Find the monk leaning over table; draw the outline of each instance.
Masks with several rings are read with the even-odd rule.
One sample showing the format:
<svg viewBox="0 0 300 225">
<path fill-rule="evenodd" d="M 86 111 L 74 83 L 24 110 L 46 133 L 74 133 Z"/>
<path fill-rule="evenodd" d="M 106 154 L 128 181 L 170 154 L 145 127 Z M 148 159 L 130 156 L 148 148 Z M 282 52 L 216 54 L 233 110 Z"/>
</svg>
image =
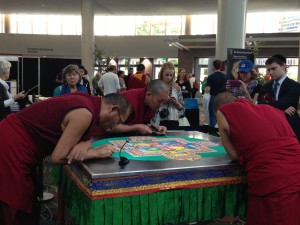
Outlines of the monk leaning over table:
<svg viewBox="0 0 300 225">
<path fill-rule="evenodd" d="M 271 106 L 253 104 L 244 99 L 238 99 L 230 93 L 221 93 L 215 98 L 214 107 L 216 114 L 219 130 L 222 142 L 229 156 L 233 160 L 238 160 L 245 167 L 248 186 L 248 196 L 247 225 L 300 225 L 300 219 L 300 146 L 296 136 L 286 119 L 283 112 Z"/>
<path fill-rule="evenodd" d="M 130 103 L 133 109 L 131 115 L 125 123 L 126 124 L 120 124 L 112 129 L 111 132 L 136 132 L 143 135 L 153 133 L 149 125 L 150 121 L 155 114 L 155 110 L 156 110 L 161 106 L 168 101 L 169 97 L 169 88 L 163 81 L 159 80 L 152 80 L 146 88 L 135 89 L 129 90 L 123 93 L 123 94 L 127 99 Z M 158 126 L 158 132 L 164 134 L 166 133 L 167 129 L 165 126 Z"/>
<path fill-rule="evenodd" d="M 0 122 L 0 206 L 0 225 L 39 225 L 39 217 L 40 207 L 37 202 L 34 185 L 35 181 L 36 165 L 40 161 L 46 156 L 50 154 L 52 163 L 60 164 L 71 163 L 74 161 L 81 161 L 94 158 L 105 158 L 111 156 L 115 150 L 112 145 L 105 145 L 92 150 L 90 139 L 92 135 L 101 133 L 128 119 L 131 110 L 129 103 L 123 95 L 119 94 L 110 94 L 103 97 L 91 96 L 84 93 L 75 92 L 36 103 L 26 108 L 15 114 L 11 114 Z"/>
</svg>

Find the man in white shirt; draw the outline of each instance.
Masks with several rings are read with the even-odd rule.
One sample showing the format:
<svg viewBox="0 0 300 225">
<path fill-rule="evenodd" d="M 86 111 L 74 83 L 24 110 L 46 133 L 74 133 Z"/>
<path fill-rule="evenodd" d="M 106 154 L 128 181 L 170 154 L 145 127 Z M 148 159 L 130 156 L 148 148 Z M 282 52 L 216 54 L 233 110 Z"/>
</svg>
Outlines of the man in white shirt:
<svg viewBox="0 0 300 225">
<path fill-rule="evenodd" d="M 120 86 L 119 79 L 116 73 L 116 66 L 112 65 L 111 64 L 108 68 L 108 72 L 102 76 L 98 84 L 99 87 L 102 91 L 104 96 L 111 93 L 120 93 Z"/>
</svg>

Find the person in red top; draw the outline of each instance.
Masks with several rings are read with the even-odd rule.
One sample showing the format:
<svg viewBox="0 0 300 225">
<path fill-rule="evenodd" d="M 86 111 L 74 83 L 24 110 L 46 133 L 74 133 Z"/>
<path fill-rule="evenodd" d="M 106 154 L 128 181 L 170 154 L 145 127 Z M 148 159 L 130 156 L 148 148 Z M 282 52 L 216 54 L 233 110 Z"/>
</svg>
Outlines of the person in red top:
<svg viewBox="0 0 300 225">
<path fill-rule="evenodd" d="M 152 133 L 151 126 L 149 125 L 152 118 L 155 114 L 155 111 L 165 103 L 169 100 L 169 88 L 163 81 L 159 80 L 153 80 L 148 84 L 147 88 L 135 89 L 130 90 L 123 93 L 123 94 L 131 104 L 133 110 L 131 113 L 131 115 L 125 123 L 126 124 L 120 124 L 110 131 L 119 133 L 120 132 L 124 133 L 131 132 L 136 132 L 140 134 L 148 134 Z M 165 134 L 167 130 L 165 126 L 157 126 L 158 132 Z"/>
<path fill-rule="evenodd" d="M 130 106 L 125 97 L 120 94 L 111 94 L 104 97 L 91 96 L 84 93 L 75 92 L 36 103 L 15 114 L 12 114 L 0 122 L 0 135 L 1 139 L 0 146 L 0 224 L 4 225 L 27 224 L 36 225 L 39 221 L 34 221 L 32 210 L 34 199 L 36 199 L 34 187 L 34 175 L 37 162 L 41 160 L 46 156 L 50 154 L 52 163 L 57 164 L 62 164 L 94 158 L 105 158 L 110 156 L 115 150 L 113 146 L 107 145 L 92 150 L 90 137 L 94 134 L 102 132 L 128 119 L 130 112 Z"/>
<path fill-rule="evenodd" d="M 128 85 L 127 89 L 129 90 L 132 89 L 143 88 L 147 86 L 150 81 L 150 78 L 146 75 L 145 74 L 145 66 L 143 64 L 139 64 L 137 67 L 137 72 L 135 74 L 131 75 L 128 81 Z"/>
<path fill-rule="evenodd" d="M 215 99 L 214 106 L 220 134 L 222 142 L 229 156 L 233 160 L 238 160 L 245 167 L 248 186 L 248 196 L 247 225 L 264 225 L 268 224 L 277 225 L 293 225 L 300 224 L 300 151 L 300 145 L 295 134 L 287 121 L 283 112 L 271 106 L 265 105 L 256 105 L 249 102 L 245 99 L 238 99 L 230 93 L 220 93 Z"/>
</svg>

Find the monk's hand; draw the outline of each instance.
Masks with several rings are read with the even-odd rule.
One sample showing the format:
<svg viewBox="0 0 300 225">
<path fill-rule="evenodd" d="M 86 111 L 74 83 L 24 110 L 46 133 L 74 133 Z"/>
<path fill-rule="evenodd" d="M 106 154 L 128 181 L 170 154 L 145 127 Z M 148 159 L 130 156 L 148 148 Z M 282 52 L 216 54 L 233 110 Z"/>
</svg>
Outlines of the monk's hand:
<svg viewBox="0 0 300 225">
<path fill-rule="evenodd" d="M 168 129 L 164 126 L 158 126 L 158 132 L 162 134 L 166 134 L 167 130 Z"/>
<path fill-rule="evenodd" d="M 85 142 L 81 142 L 77 144 L 76 144 L 71 150 L 68 156 L 67 155 L 68 164 L 70 164 L 74 161 L 84 161 L 86 158 L 88 153 L 89 147 L 87 143 Z"/>
<path fill-rule="evenodd" d="M 143 124 L 136 124 L 132 126 L 136 126 L 135 127 L 136 132 L 142 135 L 147 135 L 152 133 L 152 132 L 151 128 L 147 125 Z"/>
<path fill-rule="evenodd" d="M 94 157 L 95 158 L 106 158 L 111 157 L 114 152 L 117 151 L 117 147 L 109 144 L 108 144 L 101 146 L 94 149 L 92 149 Z"/>
</svg>

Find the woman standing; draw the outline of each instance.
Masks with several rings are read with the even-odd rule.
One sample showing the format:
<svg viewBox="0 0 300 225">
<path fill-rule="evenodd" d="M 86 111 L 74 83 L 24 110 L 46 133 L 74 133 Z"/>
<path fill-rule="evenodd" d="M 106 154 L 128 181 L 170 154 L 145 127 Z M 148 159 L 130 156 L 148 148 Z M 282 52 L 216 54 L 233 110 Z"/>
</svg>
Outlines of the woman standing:
<svg viewBox="0 0 300 225">
<path fill-rule="evenodd" d="M 186 98 L 191 98 L 191 91 L 192 89 L 188 78 L 187 77 L 186 70 L 184 68 L 180 68 L 178 74 L 177 80 L 176 81 L 181 89 L 184 100 Z"/>
<path fill-rule="evenodd" d="M 117 73 L 119 79 L 120 87 L 120 92 L 122 93 L 127 90 L 124 78 L 125 74 L 124 74 L 125 72 L 121 70 L 120 69 Z"/>
<path fill-rule="evenodd" d="M 8 91 L 9 87 L 7 83 L 5 81 L 9 79 L 11 64 L 11 63 L 7 61 L 1 60 L 0 63 L 0 120 L 4 119 L 7 115 L 11 113 L 11 111 L 10 106 L 16 102 L 14 101 L 20 100 L 18 99 L 23 99 L 26 95 L 25 91 L 23 91 L 19 93 L 13 97 L 11 95 Z"/>
<path fill-rule="evenodd" d="M 238 66 L 238 75 L 237 86 L 235 83 L 231 83 L 231 81 L 227 81 L 227 89 L 231 90 L 232 93 L 237 97 L 244 97 L 250 101 L 250 102 L 255 103 L 257 102 L 257 99 L 261 85 L 259 84 L 257 78 L 256 80 L 257 75 L 254 70 L 254 66 L 252 62 L 249 60 L 241 60 Z"/>
<path fill-rule="evenodd" d="M 74 65 L 69 65 L 63 69 L 62 80 L 63 78 L 63 85 L 57 87 L 54 91 L 53 97 L 75 92 L 79 91 L 82 92 L 88 93 L 87 88 L 84 86 L 80 84 L 80 72 L 78 66 Z"/>
<path fill-rule="evenodd" d="M 169 87 L 169 100 L 162 106 L 158 108 L 155 115 L 152 120 L 153 124 L 164 126 L 168 128 L 169 129 L 178 129 L 179 125 L 179 124 L 178 120 L 181 114 L 183 115 L 183 98 L 181 90 L 177 83 L 175 81 L 175 68 L 173 64 L 169 62 L 163 64 L 160 71 L 158 75 L 158 79 L 161 80 L 166 83 Z"/>
</svg>

